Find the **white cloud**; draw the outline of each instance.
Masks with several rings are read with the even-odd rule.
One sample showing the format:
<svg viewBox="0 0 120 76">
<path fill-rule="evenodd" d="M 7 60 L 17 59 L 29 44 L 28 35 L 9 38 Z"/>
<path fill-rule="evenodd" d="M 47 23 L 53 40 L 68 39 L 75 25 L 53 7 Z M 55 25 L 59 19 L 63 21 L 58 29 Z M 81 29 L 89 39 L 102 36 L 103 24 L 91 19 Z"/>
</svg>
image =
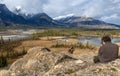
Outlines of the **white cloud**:
<svg viewBox="0 0 120 76">
<path fill-rule="evenodd" d="M 24 12 L 26 9 L 26 12 L 31 13 L 31 12 L 34 13 L 44 12 L 48 14 L 50 16 L 54 18 L 55 17 L 68 14 L 73 13 L 75 15 L 82 16 L 93 17 L 99 19 L 101 19 L 105 21 L 115 23 L 120 24 L 119 19 L 120 21 L 120 10 L 119 12 L 120 8 L 120 0 L 0 0 L 2 1 L 8 6 L 10 10 L 12 10 L 16 7 L 14 6 L 20 6 L 24 8 Z M 113 15 L 114 17 L 116 13 L 117 15 L 117 17 L 115 18 L 111 18 Z"/>
<path fill-rule="evenodd" d="M 113 15 L 100 17 L 102 18 L 100 19 L 106 22 L 118 24 L 120 24 L 120 20 L 119 22 L 120 18 L 120 16 L 117 14 L 113 14 Z"/>
<path fill-rule="evenodd" d="M 2 0 L 1 2 L 6 4 L 11 11 L 14 11 L 15 7 L 21 6 L 22 8 L 23 6 L 23 10 L 28 13 L 36 13 L 43 12 L 43 6 L 46 2 L 47 4 L 47 0 L 33 0 L 35 1 L 31 0 Z"/>
</svg>

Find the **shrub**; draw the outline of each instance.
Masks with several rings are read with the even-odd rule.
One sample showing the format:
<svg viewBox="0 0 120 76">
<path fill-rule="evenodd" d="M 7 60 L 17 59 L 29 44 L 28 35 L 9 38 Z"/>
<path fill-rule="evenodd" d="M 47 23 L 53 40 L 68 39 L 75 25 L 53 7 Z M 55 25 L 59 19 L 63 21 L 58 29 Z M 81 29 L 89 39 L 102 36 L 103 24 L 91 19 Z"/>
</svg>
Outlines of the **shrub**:
<svg viewBox="0 0 120 76">
<path fill-rule="evenodd" d="M 2 55 L 1 57 L 0 55 L 0 68 L 3 67 L 7 66 L 8 65 L 7 60 L 7 58 Z"/>
<path fill-rule="evenodd" d="M 23 55 L 27 53 L 27 52 L 24 46 L 23 45 L 23 49 L 21 54 Z"/>
<path fill-rule="evenodd" d="M 21 45 L 22 40 L 14 40 L 13 42 L 12 40 L 9 39 L 9 40 L 5 41 L 3 39 L 1 35 L 1 39 L 0 39 L 0 68 L 8 65 L 7 64 L 9 64 L 9 61 L 18 57 L 17 57 L 25 55 L 27 53 L 24 46 L 23 49 L 21 50 L 21 52 L 18 52 L 16 50 L 13 49 L 18 46 Z M 8 60 L 8 61 L 7 61 Z M 8 63 L 7 63 L 8 62 Z"/>
<path fill-rule="evenodd" d="M 53 48 L 68 48 L 73 47 L 83 49 L 91 49 L 91 50 L 95 48 L 96 47 L 94 47 L 88 43 L 86 44 L 79 43 L 77 44 L 71 44 L 69 45 L 65 44 L 61 44 L 57 43 L 57 44 L 50 46 Z"/>
<path fill-rule="evenodd" d="M 4 40 L 2 36 L 1 36 L 0 40 L 0 44 L 4 44 Z"/>
</svg>

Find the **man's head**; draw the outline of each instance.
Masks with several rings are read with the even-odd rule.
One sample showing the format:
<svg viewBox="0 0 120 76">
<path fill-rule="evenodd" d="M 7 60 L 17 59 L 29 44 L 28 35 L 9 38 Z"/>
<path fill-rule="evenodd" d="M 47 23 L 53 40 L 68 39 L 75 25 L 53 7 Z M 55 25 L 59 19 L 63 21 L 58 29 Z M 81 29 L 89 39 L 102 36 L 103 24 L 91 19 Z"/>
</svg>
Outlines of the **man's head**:
<svg viewBox="0 0 120 76">
<path fill-rule="evenodd" d="M 101 43 L 104 44 L 107 42 L 111 42 L 111 38 L 108 36 L 103 36 L 101 40 Z"/>
</svg>

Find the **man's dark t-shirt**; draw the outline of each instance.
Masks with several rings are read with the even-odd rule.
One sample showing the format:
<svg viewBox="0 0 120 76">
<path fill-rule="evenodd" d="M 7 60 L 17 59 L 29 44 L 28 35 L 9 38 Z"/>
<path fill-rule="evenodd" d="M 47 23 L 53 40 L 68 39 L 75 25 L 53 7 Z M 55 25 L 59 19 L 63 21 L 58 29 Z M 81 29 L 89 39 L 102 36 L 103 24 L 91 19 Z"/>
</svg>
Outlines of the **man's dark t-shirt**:
<svg viewBox="0 0 120 76">
<path fill-rule="evenodd" d="M 101 46 L 99 50 L 98 55 L 100 62 L 108 62 L 114 60 L 118 58 L 119 47 L 117 45 L 110 42 L 105 43 L 107 44 Z"/>
</svg>

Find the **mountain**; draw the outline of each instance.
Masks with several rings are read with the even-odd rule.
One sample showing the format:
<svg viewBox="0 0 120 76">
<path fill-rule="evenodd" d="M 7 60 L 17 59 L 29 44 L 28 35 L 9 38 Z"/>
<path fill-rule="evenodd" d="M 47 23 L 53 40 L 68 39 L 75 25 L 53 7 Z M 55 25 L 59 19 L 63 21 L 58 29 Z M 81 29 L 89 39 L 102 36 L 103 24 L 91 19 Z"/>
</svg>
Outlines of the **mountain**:
<svg viewBox="0 0 120 76">
<path fill-rule="evenodd" d="M 59 16 L 52 19 L 57 20 L 58 20 L 71 17 L 75 15 L 73 14 L 67 14 L 69 15 Z"/>
<path fill-rule="evenodd" d="M 21 12 L 23 8 L 19 6 L 20 7 L 16 7 L 14 13 L 9 10 L 6 6 L 5 4 L 0 4 L 0 27 L 14 27 L 18 28 L 20 27 L 24 27 L 29 28 L 27 27 L 43 28 L 99 28 L 112 29 L 116 29 L 120 28 L 120 26 L 113 24 L 106 23 L 102 21 L 98 20 L 88 17 L 79 17 L 75 16 L 72 14 L 67 15 L 65 16 L 61 16 L 57 18 L 52 19 L 52 18 L 47 15 L 46 13 L 30 14 L 23 13 Z M 53 20 L 56 19 L 58 20 Z"/>
<path fill-rule="evenodd" d="M 40 13 L 35 15 L 34 15 L 28 18 L 27 17 L 27 22 L 28 24 L 32 24 L 35 25 L 33 24 L 40 25 L 50 25 L 48 26 L 52 25 L 56 25 L 55 24 L 53 21 L 53 19 L 46 14 L 44 13 Z"/>
<path fill-rule="evenodd" d="M 14 9 L 14 13 L 19 14 L 23 13 L 23 10 L 21 6 L 16 6 Z"/>
<path fill-rule="evenodd" d="M 1 4 L 0 5 L 0 21 L 3 21 L 3 23 L 8 24 L 16 23 L 19 24 L 25 24 L 26 22 L 24 21 L 26 21 L 22 16 L 18 15 L 15 14 L 10 11 L 9 10 L 6 6 L 7 5 Z"/>
<path fill-rule="evenodd" d="M 28 13 L 28 15 L 19 13 L 20 10 L 19 9 L 21 8 L 15 10 L 18 12 L 17 14 L 16 14 L 10 11 L 9 10 L 6 6 L 5 4 L 0 4 L 0 24 L 2 25 L 11 27 L 12 26 L 18 26 L 16 27 L 24 25 L 23 26 L 25 25 L 29 27 L 29 26 L 34 27 L 57 27 L 61 26 L 59 22 L 55 21 L 50 17 L 46 14 L 45 13 L 41 13 L 33 15 L 29 15 Z"/>
<path fill-rule="evenodd" d="M 79 17 L 75 16 L 71 15 L 73 16 L 69 16 L 65 18 L 66 17 L 60 18 L 59 17 L 54 19 L 57 19 L 58 22 L 64 23 L 70 25 L 70 27 L 77 27 L 90 28 L 104 28 L 108 29 L 106 28 L 115 29 L 120 28 L 120 26 L 114 24 L 110 24 L 103 21 L 97 20 L 93 18 L 89 17 Z"/>
</svg>

